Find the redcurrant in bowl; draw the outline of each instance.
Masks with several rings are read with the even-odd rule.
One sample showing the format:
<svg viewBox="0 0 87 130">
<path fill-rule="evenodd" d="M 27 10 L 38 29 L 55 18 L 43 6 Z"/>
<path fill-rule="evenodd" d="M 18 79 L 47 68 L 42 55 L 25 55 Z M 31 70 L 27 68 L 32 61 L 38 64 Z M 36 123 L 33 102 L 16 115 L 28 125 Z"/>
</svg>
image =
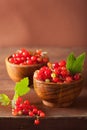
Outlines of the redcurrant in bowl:
<svg viewBox="0 0 87 130">
<path fill-rule="evenodd" d="M 43 67 L 38 70 L 37 69 L 34 73 L 33 79 L 34 89 L 36 93 L 41 99 L 44 105 L 51 107 L 55 106 L 60 107 L 67 107 L 73 104 L 76 99 L 80 94 L 83 87 L 83 79 L 81 74 L 76 74 L 72 76 L 67 70 L 65 66 L 65 62 L 60 62 L 63 64 L 59 64 L 57 63 L 49 65 L 50 67 L 43 66 L 45 67 Z"/>
<path fill-rule="evenodd" d="M 35 51 L 31 53 L 31 52 L 25 49 L 20 49 L 22 50 L 19 50 L 11 55 L 5 58 L 7 59 L 5 59 L 6 67 L 7 71 L 10 78 L 15 82 L 17 82 L 26 77 L 29 77 L 29 81 L 30 85 L 33 84 L 33 75 L 35 70 L 39 69 L 43 66 L 46 65 L 49 60 L 48 56 L 45 54 L 46 55 L 42 55 L 42 51 L 40 50 L 35 50 Z"/>
</svg>

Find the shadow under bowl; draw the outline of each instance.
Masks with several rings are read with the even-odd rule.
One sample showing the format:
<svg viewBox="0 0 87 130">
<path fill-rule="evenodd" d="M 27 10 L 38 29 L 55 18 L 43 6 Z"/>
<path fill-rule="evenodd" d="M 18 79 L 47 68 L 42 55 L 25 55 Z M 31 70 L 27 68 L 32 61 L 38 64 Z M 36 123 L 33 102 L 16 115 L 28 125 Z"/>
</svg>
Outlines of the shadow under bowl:
<svg viewBox="0 0 87 130">
<path fill-rule="evenodd" d="M 63 84 L 57 83 L 48 83 L 41 81 L 40 81 L 33 77 L 34 89 L 37 94 L 41 99 L 44 105 L 51 107 L 57 106 L 58 107 L 67 107 L 71 105 L 76 99 L 79 95 L 80 94 L 83 87 L 83 79 L 81 78 L 80 80 L 71 82 L 72 83 L 61 83 Z"/>
</svg>

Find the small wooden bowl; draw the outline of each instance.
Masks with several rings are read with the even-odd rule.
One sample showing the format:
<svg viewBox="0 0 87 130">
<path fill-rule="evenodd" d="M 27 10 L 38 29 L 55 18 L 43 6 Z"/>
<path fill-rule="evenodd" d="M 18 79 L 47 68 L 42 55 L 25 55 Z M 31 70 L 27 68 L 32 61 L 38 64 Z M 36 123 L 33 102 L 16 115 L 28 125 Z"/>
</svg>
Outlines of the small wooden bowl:
<svg viewBox="0 0 87 130">
<path fill-rule="evenodd" d="M 81 78 L 80 80 L 72 82 L 73 83 L 65 83 L 61 84 L 55 83 L 48 83 L 41 81 L 38 80 L 33 77 L 34 87 L 34 89 L 39 97 L 40 97 L 44 105 L 51 107 L 55 106 L 60 107 L 67 107 L 71 105 L 76 99 L 79 95 L 83 87 L 83 79 Z"/>
<path fill-rule="evenodd" d="M 8 56 L 10 57 L 6 57 L 5 61 L 6 65 L 6 67 L 9 77 L 15 82 L 17 82 L 26 77 L 29 77 L 29 85 L 32 85 L 33 83 L 33 75 L 35 70 L 39 69 L 43 66 L 47 64 L 48 63 L 41 63 L 43 64 L 39 63 L 41 64 L 27 65 L 19 65 L 10 63 L 8 59 L 12 56 Z"/>
</svg>

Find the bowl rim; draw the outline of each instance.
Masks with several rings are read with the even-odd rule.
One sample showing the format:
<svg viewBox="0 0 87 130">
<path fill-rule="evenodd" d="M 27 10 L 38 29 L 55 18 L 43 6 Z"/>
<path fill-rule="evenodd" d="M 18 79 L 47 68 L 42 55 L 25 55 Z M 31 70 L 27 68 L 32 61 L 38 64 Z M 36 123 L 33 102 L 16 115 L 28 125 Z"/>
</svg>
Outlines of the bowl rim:
<svg viewBox="0 0 87 130">
<path fill-rule="evenodd" d="M 23 68 L 30 67 L 35 67 L 43 65 L 45 66 L 47 63 L 48 62 L 44 63 L 40 63 L 31 65 L 26 65 L 18 64 L 10 63 L 8 59 L 13 55 L 9 55 L 11 56 L 7 56 L 5 59 L 5 62 L 12 66 L 19 67 L 25 67 Z"/>
<path fill-rule="evenodd" d="M 33 75 L 33 80 L 37 80 L 35 81 L 41 84 L 48 85 L 61 85 L 59 86 L 66 85 L 72 85 L 80 82 L 83 81 L 83 77 L 82 77 L 78 80 L 73 81 L 69 83 L 65 82 L 63 83 L 59 83 L 47 82 L 36 79 Z"/>
</svg>

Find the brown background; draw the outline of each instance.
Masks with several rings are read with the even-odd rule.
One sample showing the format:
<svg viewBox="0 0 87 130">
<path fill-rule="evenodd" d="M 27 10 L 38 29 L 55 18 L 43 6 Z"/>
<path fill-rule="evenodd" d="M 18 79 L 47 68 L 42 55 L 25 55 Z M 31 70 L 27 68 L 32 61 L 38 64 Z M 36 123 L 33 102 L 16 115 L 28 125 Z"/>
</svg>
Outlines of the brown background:
<svg viewBox="0 0 87 130">
<path fill-rule="evenodd" d="M 70 47 L 75 46 L 86 46 L 87 42 L 87 0 L 0 0 L 0 45 L 1 47 L 22 45 L 36 46 L 37 45 L 41 46 L 44 45 L 53 45 L 53 46 L 57 45 L 61 47 L 66 47 L 66 46 Z"/>
</svg>

